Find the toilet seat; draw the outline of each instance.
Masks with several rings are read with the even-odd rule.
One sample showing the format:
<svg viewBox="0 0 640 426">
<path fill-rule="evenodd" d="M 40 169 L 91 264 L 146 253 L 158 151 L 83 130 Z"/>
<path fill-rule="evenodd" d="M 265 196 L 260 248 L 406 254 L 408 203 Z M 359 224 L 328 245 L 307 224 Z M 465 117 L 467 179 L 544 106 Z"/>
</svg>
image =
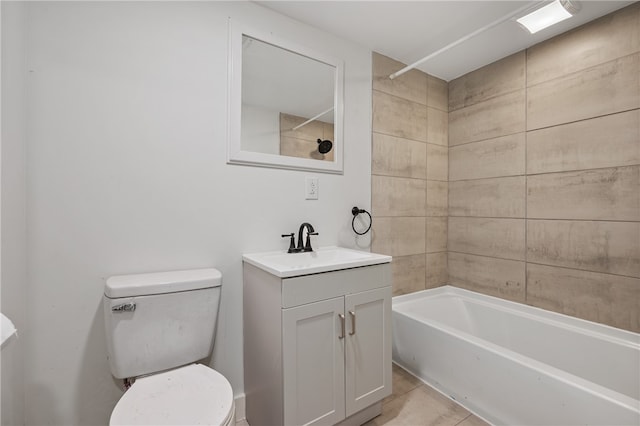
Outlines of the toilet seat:
<svg viewBox="0 0 640 426">
<path fill-rule="evenodd" d="M 201 364 L 192 364 L 177 369 L 140 378 L 124 393 L 111 414 L 110 425 L 199 425 L 232 426 L 235 421 L 235 411 L 232 388 L 226 378 L 216 371 Z"/>
</svg>

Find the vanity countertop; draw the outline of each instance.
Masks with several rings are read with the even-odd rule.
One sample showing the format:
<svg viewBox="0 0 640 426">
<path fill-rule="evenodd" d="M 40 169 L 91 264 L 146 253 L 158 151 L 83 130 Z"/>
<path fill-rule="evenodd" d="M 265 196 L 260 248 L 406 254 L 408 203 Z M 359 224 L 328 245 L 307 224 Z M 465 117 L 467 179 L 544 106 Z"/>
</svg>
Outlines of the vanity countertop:
<svg viewBox="0 0 640 426">
<path fill-rule="evenodd" d="M 319 248 L 311 252 L 287 253 L 285 250 L 242 255 L 244 261 L 276 276 L 282 278 L 288 278 L 298 276 L 379 264 L 388 263 L 392 260 L 391 256 L 332 246 Z"/>
</svg>

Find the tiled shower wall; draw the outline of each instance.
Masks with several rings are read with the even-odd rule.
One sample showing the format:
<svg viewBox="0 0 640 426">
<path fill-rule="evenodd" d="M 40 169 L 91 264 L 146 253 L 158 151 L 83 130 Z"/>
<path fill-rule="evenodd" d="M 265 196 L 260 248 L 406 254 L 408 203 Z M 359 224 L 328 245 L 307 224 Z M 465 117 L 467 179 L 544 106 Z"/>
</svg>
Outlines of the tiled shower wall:
<svg viewBox="0 0 640 426">
<path fill-rule="evenodd" d="M 438 286 L 447 283 L 448 134 L 448 87 L 446 82 L 414 69 L 393 81 L 387 77 L 405 65 L 375 53 L 373 57 L 373 123 L 372 146 L 372 206 L 373 224 L 372 251 L 393 255 L 393 293 L 396 295 Z"/>
<path fill-rule="evenodd" d="M 638 332 L 640 324 L 640 5 L 638 3 L 449 82 L 449 185 L 448 260 L 449 282 L 453 285 Z"/>
</svg>

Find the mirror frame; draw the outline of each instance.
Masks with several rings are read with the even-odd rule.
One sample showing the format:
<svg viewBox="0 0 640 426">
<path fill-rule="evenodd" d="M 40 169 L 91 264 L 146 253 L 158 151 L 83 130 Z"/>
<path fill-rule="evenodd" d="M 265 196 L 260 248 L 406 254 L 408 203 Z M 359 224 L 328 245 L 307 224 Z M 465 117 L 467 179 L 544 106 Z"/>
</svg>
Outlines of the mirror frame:
<svg viewBox="0 0 640 426">
<path fill-rule="evenodd" d="M 344 64 L 342 60 L 325 54 L 319 53 L 269 32 L 244 25 L 229 18 L 229 66 L 228 73 L 229 77 L 228 94 L 228 129 L 227 163 L 295 170 L 301 170 L 328 173 L 343 174 L 343 152 L 344 140 L 343 136 L 344 70 Z M 242 81 L 242 39 L 243 35 L 256 39 L 289 51 L 335 67 L 334 114 L 334 162 L 247 151 L 242 150 L 241 143 Z"/>
</svg>

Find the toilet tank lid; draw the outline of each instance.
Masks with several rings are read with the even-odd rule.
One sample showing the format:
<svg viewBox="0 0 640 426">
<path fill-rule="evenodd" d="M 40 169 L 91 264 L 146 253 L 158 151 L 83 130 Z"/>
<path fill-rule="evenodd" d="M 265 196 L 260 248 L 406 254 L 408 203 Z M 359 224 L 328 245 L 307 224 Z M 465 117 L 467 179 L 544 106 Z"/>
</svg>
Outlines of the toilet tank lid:
<svg viewBox="0 0 640 426">
<path fill-rule="evenodd" d="M 106 297 L 111 298 L 117 298 L 169 293 L 175 292 L 201 289 L 220 286 L 222 279 L 221 273 L 217 269 L 211 268 L 199 269 L 139 274 L 114 276 L 107 279 L 104 292 Z"/>
</svg>

